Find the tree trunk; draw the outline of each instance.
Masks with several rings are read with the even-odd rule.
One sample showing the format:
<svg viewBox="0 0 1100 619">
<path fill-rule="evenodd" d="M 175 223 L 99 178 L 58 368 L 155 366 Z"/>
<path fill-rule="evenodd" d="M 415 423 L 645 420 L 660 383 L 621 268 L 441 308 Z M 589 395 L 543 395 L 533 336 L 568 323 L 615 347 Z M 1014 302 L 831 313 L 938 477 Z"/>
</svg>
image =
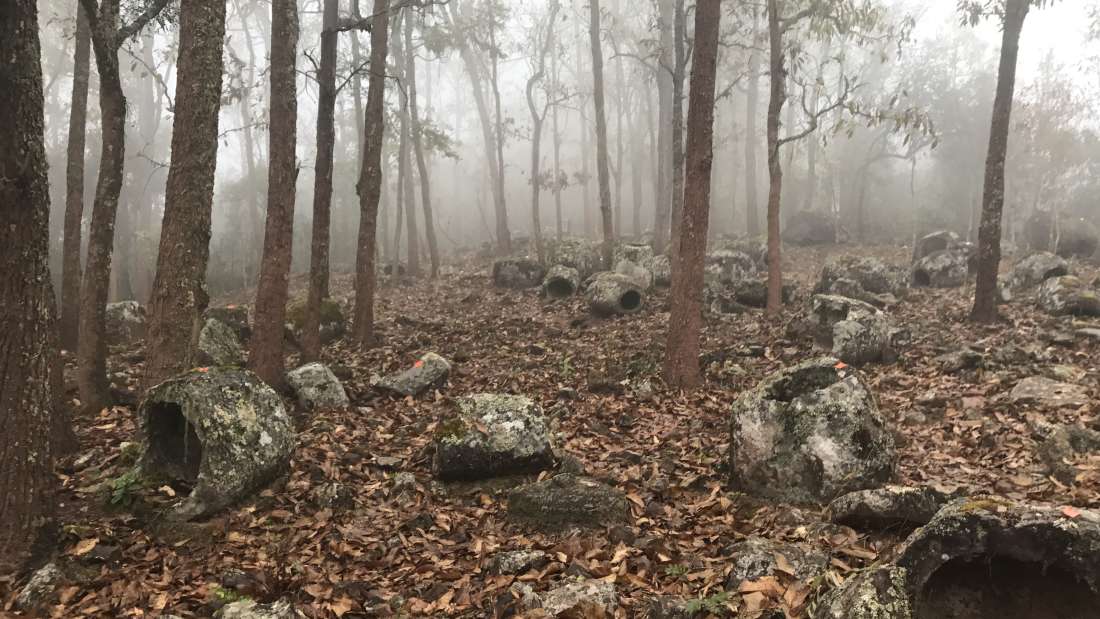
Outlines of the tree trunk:
<svg viewBox="0 0 1100 619">
<path fill-rule="evenodd" d="M 546 58 L 553 40 L 553 30 L 560 6 L 558 0 L 551 0 L 547 15 L 541 42 L 536 42 L 538 55 L 533 73 L 527 82 L 525 92 L 528 108 L 532 118 L 531 184 L 532 188 L 532 225 L 537 257 L 540 264 L 545 264 L 545 255 L 542 232 L 540 208 L 541 180 L 541 146 L 542 132 L 546 111 L 545 106 L 541 112 L 535 102 L 534 88 L 544 79 L 546 70 Z M 548 99 L 554 96 L 553 91 L 547 95 Z M 548 100 L 546 106 L 554 103 Z"/>
<path fill-rule="evenodd" d="M 374 344 L 374 301 L 376 281 L 376 256 L 378 207 L 382 188 L 382 154 L 384 131 L 384 103 L 385 71 L 371 70 L 370 75 L 365 120 L 364 148 L 359 180 L 357 186 L 361 210 L 356 272 L 356 296 L 354 309 L 353 338 L 363 349 Z M 371 49 L 370 66 L 376 69 L 386 66 L 389 29 L 389 0 L 374 0 L 373 13 L 375 22 L 371 32 Z"/>
<path fill-rule="evenodd" d="M 146 341 L 147 359 L 144 384 L 149 388 L 192 366 L 194 352 L 208 300 L 205 284 L 210 242 L 212 209 L 218 145 L 219 113 L 221 104 L 226 7 L 224 2 L 203 3 L 189 2 L 181 6 L 179 54 L 176 91 L 189 94 L 177 100 L 173 124 L 171 164 L 166 185 L 165 206 L 155 278 L 150 303 L 150 318 Z"/>
<path fill-rule="evenodd" d="M 981 222 L 979 229 L 977 280 L 974 304 L 970 319 L 980 323 L 991 323 L 997 321 L 997 280 L 1001 255 L 1002 215 L 1004 203 L 1005 167 L 1015 83 L 1019 40 L 1031 0 L 1006 0 L 1002 44 L 985 172 Z"/>
<path fill-rule="evenodd" d="M 672 158 L 671 233 L 671 257 L 674 263 L 677 258 L 679 250 L 679 235 L 683 202 L 684 180 L 684 143 L 683 104 L 685 73 L 687 63 L 685 46 L 686 32 L 684 0 L 676 0 L 674 23 L 674 50 L 672 142 Z"/>
<path fill-rule="evenodd" d="M 429 254 L 431 279 L 438 278 L 440 262 L 431 197 L 431 186 L 428 168 L 422 142 L 422 132 L 417 95 L 417 84 L 415 54 L 413 50 L 413 26 L 410 14 L 406 19 L 405 32 L 407 61 L 406 78 L 409 95 L 409 105 L 411 121 L 411 136 L 420 185 L 420 192 L 424 218 L 425 233 Z"/>
<path fill-rule="evenodd" d="M 59 403 L 60 382 L 59 342 L 53 293 L 48 265 L 49 221 L 49 193 L 44 135 L 44 106 L 37 9 L 35 0 L 8 0 L 0 5 L 0 107 L 8 116 L 9 125 L 0 135 L 0 252 L 5 266 L 0 297 L 0 437 L 0 523 L 0 573 L 12 572 L 22 563 L 40 525 L 55 507 L 50 500 L 54 482 L 51 418 Z"/>
<path fill-rule="evenodd" d="M 120 79 L 117 40 L 118 18 L 118 0 L 103 0 L 91 37 L 99 78 L 99 97 L 102 127 L 100 164 L 90 224 L 86 258 L 81 290 L 79 340 L 78 345 L 78 384 L 82 406 L 89 411 L 98 411 L 110 404 L 109 382 L 107 377 L 106 356 L 107 352 L 105 316 L 108 299 L 115 224 L 123 178 L 125 143 L 126 102 Z"/>
<path fill-rule="evenodd" d="M 633 234 L 636 240 L 640 240 L 643 234 L 641 217 L 644 199 L 642 185 L 644 158 L 642 138 L 640 128 L 644 125 L 638 117 L 634 130 L 630 132 L 631 168 L 631 189 L 633 206 L 632 227 Z M 635 95 L 649 97 L 642 88 Z M 645 112 L 639 103 L 637 111 L 639 116 Z"/>
<path fill-rule="evenodd" d="M 556 235 L 559 240 L 563 237 L 562 199 L 561 194 L 563 187 L 560 181 L 561 169 L 560 151 L 561 147 L 561 135 L 559 125 L 559 106 L 555 103 L 552 107 L 553 157 L 553 174 L 552 185 L 555 203 Z M 558 65 L 558 53 L 556 49 L 551 55 L 551 70 L 553 78 L 553 92 L 559 92 L 560 76 Z"/>
<path fill-rule="evenodd" d="M 66 201 L 64 221 L 61 309 L 61 345 L 68 350 L 75 352 L 78 340 L 81 274 L 81 261 L 80 257 L 84 200 L 84 173 L 90 64 L 90 35 L 87 17 L 82 7 L 77 4 L 77 24 L 74 57 L 74 72 L 69 125 L 66 174 Z"/>
<path fill-rule="evenodd" d="M 746 99 L 746 116 L 745 157 L 746 230 L 748 235 L 754 238 L 760 235 L 760 226 L 757 199 L 757 120 L 759 100 L 759 82 L 760 62 L 758 53 L 754 51 L 750 53 Z M 756 30 L 756 11 L 754 8 L 753 23 L 754 35 Z"/>
<path fill-rule="evenodd" d="M 768 12 L 770 83 L 770 94 L 767 119 L 767 137 L 769 176 L 770 180 L 767 213 L 767 233 L 768 277 L 766 314 L 775 317 L 781 310 L 782 302 L 781 295 L 782 281 L 781 258 L 780 215 L 782 184 L 782 168 L 779 156 L 779 140 L 780 116 L 786 100 L 786 73 L 782 44 L 782 34 L 778 9 L 778 0 L 768 0 Z"/>
<path fill-rule="evenodd" d="M 695 45 L 691 79 L 687 140 L 687 176 L 678 260 L 674 260 L 666 356 L 663 373 L 666 383 L 675 388 L 694 388 L 701 382 L 699 363 L 699 343 L 702 315 L 703 274 L 708 232 L 711 178 L 713 158 L 713 131 L 718 41 L 721 12 L 721 0 L 698 0 L 695 18 Z"/>
<path fill-rule="evenodd" d="M 659 45 L 660 53 L 658 58 L 657 79 L 658 102 L 657 187 L 653 233 L 653 250 L 658 253 L 663 253 L 667 250 L 670 221 L 671 195 L 671 156 L 673 92 L 673 35 L 674 9 L 673 0 L 659 0 Z"/>
<path fill-rule="evenodd" d="M 401 160 L 400 165 L 404 170 L 402 177 L 404 196 L 403 208 L 405 213 L 407 234 L 407 273 L 414 278 L 420 276 L 420 257 L 419 234 L 416 214 L 414 190 L 410 156 L 412 145 L 411 118 L 410 112 L 412 91 L 408 87 L 409 56 L 412 51 L 405 48 L 402 26 L 411 23 L 410 15 L 401 12 L 396 18 L 392 36 L 395 62 L 402 75 L 407 93 L 402 102 L 400 117 L 401 143 L 399 153 Z M 405 33 L 410 35 L 406 28 Z"/>
<path fill-rule="evenodd" d="M 320 358 L 321 347 L 320 336 L 321 308 L 323 298 L 327 296 L 330 271 L 331 211 L 333 188 L 333 169 L 335 142 L 336 65 L 339 33 L 333 30 L 339 18 L 339 0 L 324 0 L 321 40 L 321 55 L 318 77 L 319 90 L 316 134 L 316 157 L 308 300 L 302 328 L 302 355 L 305 362 L 315 361 Z"/>
<path fill-rule="evenodd" d="M 250 348 L 249 367 L 270 386 L 281 387 L 284 383 L 284 329 L 293 238 L 293 224 L 297 175 L 296 146 L 297 97 L 295 65 L 299 30 L 296 0 L 272 0 L 272 40 L 270 70 L 271 95 L 270 99 L 268 197 L 263 254 L 256 296 L 254 324 Z"/>
<path fill-rule="evenodd" d="M 594 84 L 594 94 L 597 148 L 597 168 L 603 241 L 602 252 L 605 268 L 612 269 L 614 233 L 612 223 L 612 202 L 609 173 L 609 161 L 604 90 L 603 58 L 600 34 L 600 0 L 590 0 L 590 38 Z"/>
</svg>

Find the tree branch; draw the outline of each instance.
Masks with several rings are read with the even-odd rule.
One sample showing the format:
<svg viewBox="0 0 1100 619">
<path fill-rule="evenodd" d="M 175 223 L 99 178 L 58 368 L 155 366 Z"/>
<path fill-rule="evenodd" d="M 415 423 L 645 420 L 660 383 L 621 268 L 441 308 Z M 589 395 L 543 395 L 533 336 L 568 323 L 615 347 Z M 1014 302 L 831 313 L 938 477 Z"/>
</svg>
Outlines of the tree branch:
<svg viewBox="0 0 1100 619">
<path fill-rule="evenodd" d="M 154 0 L 131 24 L 121 27 L 117 34 L 116 45 L 121 45 L 122 42 L 141 31 L 149 22 L 156 18 L 162 11 L 172 0 Z"/>
</svg>

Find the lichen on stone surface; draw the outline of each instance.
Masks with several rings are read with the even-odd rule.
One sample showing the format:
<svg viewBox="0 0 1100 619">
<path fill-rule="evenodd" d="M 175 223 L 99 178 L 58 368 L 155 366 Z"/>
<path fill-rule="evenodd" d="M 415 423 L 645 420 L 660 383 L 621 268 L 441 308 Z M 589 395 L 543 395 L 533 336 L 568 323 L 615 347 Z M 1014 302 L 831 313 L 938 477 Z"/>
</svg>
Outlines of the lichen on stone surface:
<svg viewBox="0 0 1100 619">
<path fill-rule="evenodd" d="M 442 421 L 436 433 L 433 469 L 436 475 L 444 480 L 477 479 L 542 470 L 554 464 L 553 448 L 548 426 L 540 407 L 532 400 L 524 396 L 482 393 L 459 398 L 455 401 L 456 415 Z"/>
</svg>

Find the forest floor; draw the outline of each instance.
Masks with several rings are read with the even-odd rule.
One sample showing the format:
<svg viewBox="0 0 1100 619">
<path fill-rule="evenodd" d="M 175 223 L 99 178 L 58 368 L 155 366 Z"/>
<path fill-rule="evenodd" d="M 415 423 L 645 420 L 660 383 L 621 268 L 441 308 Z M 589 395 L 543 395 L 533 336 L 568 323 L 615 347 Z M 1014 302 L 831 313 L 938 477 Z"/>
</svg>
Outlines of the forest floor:
<svg viewBox="0 0 1100 619">
<path fill-rule="evenodd" d="M 668 309 L 666 292 L 656 292 L 639 315 L 607 320 L 591 318 L 581 300 L 546 301 L 536 293 L 491 288 L 483 263 L 452 269 L 438 281 L 383 288 L 378 306 L 384 346 L 362 353 L 339 341 L 325 350 L 325 362 L 350 369 L 351 409 L 298 415 L 299 441 L 288 476 L 252 500 L 204 522 L 181 525 L 162 520 L 173 489 L 117 484 L 105 495 L 102 482 L 121 478 L 131 466 L 137 431 L 133 406 L 120 406 L 75 421 L 82 449 L 59 465 L 62 530 L 59 552 L 81 575 L 63 587 L 52 616 L 210 616 L 216 604 L 245 595 L 263 601 L 290 599 L 309 617 L 420 616 L 502 617 L 516 579 L 542 592 L 577 574 L 616 583 L 621 605 L 616 617 L 643 616 L 648 600 L 662 593 L 707 601 L 715 614 L 747 606 L 738 582 L 728 582 L 731 544 L 756 535 L 826 552 L 831 558 L 828 577 L 809 595 L 783 597 L 784 589 L 768 592 L 761 605 L 804 617 L 817 592 L 892 550 L 905 532 L 867 534 L 822 523 L 821 508 L 762 503 L 725 487 L 730 403 L 770 372 L 819 354 L 809 339 L 789 339 L 787 325 L 801 315 L 824 260 L 846 254 L 872 255 L 907 265 L 908 251 L 899 247 L 791 249 L 785 263 L 800 292 L 783 319 L 771 322 L 760 313 L 707 316 L 702 348 L 708 359 L 705 387 L 687 396 L 664 389 L 659 379 Z M 1046 374 L 1086 386 L 1093 399 L 1100 391 L 1100 344 L 1060 335 L 1088 324 L 1048 317 L 1025 299 L 1001 308 L 1006 321 L 990 328 L 966 323 L 973 286 L 951 290 L 915 290 L 890 312 L 895 322 L 912 330 L 914 342 L 896 362 L 863 368 L 900 445 L 897 481 L 1081 507 L 1100 507 L 1100 459 L 1080 463 L 1077 483 L 1066 487 L 1048 476 L 1037 456 L 1031 416 L 1069 424 L 1092 418 L 1096 405 L 1050 410 L 1014 406 L 1006 395 L 1018 379 Z M 636 520 L 627 532 L 599 530 L 541 534 L 511 522 L 505 517 L 505 491 L 530 477 L 448 486 L 432 480 L 428 449 L 434 428 L 449 410 L 448 397 L 478 392 L 514 392 L 535 398 L 553 419 L 558 448 L 578 458 L 590 474 L 627 492 Z M 370 376 L 408 367 L 425 351 L 434 351 L 455 362 L 447 388 L 421 399 L 391 399 L 370 389 Z M 517 576 L 491 574 L 487 567 L 495 553 L 518 549 L 543 549 L 552 559 L 545 567 Z M 966 346 L 988 351 L 993 361 L 985 368 L 946 375 L 931 359 Z M 112 354 L 116 382 L 135 384 L 141 373 L 140 349 Z M 338 483 L 354 494 L 345 509 L 319 505 L 313 492 L 324 483 Z M 24 581 L 0 577 L 0 615 Z M 400 494 L 392 490 L 398 470 L 415 474 L 416 492 Z M 351 296 L 351 277 L 339 275 L 332 284 L 336 298 Z M 1076 270 L 1095 276 L 1096 268 L 1078 264 Z"/>
</svg>

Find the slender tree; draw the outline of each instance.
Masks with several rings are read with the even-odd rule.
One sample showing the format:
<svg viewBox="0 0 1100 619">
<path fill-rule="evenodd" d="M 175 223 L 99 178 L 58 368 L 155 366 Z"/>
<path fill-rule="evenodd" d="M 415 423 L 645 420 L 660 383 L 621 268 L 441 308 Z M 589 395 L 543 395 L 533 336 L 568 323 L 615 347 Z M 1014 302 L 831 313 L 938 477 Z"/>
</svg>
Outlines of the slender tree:
<svg viewBox="0 0 1100 619">
<path fill-rule="evenodd" d="M 263 255 L 256 297 L 254 325 L 250 350 L 249 367 L 268 384 L 280 386 L 284 383 L 284 329 L 292 248 L 292 235 L 296 185 L 298 170 L 295 156 L 296 140 L 297 100 L 295 63 L 299 31 L 296 0 L 272 0 L 272 38 L 270 72 L 271 96 L 270 101 L 268 199 Z"/>
<path fill-rule="evenodd" d="M 597 150 L 597 170 L 602 228 L 602 254 L 605 266 L 609 269 L 613 267 L 612 261 L 614 237 L 610 183 L 606 112 L 605 108 L 603 58 L 601 42 L 600 15 L 600 0 L 590 0 L 590 19 L 589 28 L 594 86 L 594 95 Z"/>
<path fill-rule="evenodd" d="M 0 281 L 0 437 L 0 557 L 0 573 L 11 570 L 21 563 L 41 521 L 50 515 L 53 474 L 52 416 L 58 405 L 61 367 L 58 361 L 59 340 L 51 281 L 48 265 L 49 197 L 44 131 L 44 104 L 37 4 L 34 0 L 8 0 L 0 4 L 0 107 L 8 116 L 8 124 L 0 134 L 0 255 L 5 266 Z"/>
<path fill-rule="evenodd" d="M 187 94 L 176 101 L 172 140 L 172 155 L 166 188 L 164 213 L 156 271 L 150 303 L 145 384 L 151 386 L 191 366 L 204 311 L 208 303 L 205 282 L 209 252 L 223 69 L 222 47 L 225 34 L 226 6 L 224 2 L 186 2 L 181 6 L 179 55 L 176 92 Z"/>
<path fill-rule="evenodd" d="M 123 42 L 140 31 L 161 13 L 170 0 L 154 0 L 131 24 L 119 27 L 120 15 L 119 0 L 80 0 L 88 21 L 99 80 L 99 101 L 102 126 L 100 166 L 90 222 L 87 255 L 81 286 L 78 349 L 78 386 L 82 405 L 86 410 L 97 411 L 111 403 L 106 363 L 106 307 L 108 299 L 117 212 L 123 177 L 125 154 L 126 99 L 122 88 L 118 52 Z"/>
<path fill-rule="evenodd" d="M 657 71 L 658 111 L 657 144 L 657 163 L 655 207 L 655 216 L 653 228 L 653 251 L 662 253 L 667 250 L 670 221 L 672 163 L 671 159 L 672 149 L 673 68 L 674 64 L 673 55 L 674 0 L 658 0 L 659 55 Z"/>
<path fill-rule="evenodd" d="M 746 95 L 745 154 L 746 230 L 748 235 L 755 237 L 760 234 L 759 209 L 757 202 L 757 147 L 758 143 L 757 124 L 759 97 L 760 55 L 754 48 L 749 53 Z M 753 41 L 755 44 L 758 20 L 757 10 L 754 6 L 752 15 L 753 31 Z"/>
<path fill-rule="evenodd" d="M 545 259 L 540 210 L 540 198 L 542 182 L 541 163 L 541 145 L 543 125 L 549 108 L 555 105 L 553 98 L 557 94 L 551 91 L 547 92 L 541 108 L 536 101 L 535 90 L 544 79 L 546 71 L 546 59 L 554 39 L 554 27 L 560 7 L 559 0 L 551 0 L 545 22 L 535 28 L 536 34 L 534 41 L 535 55 L 533 63 L 533 72 L 527 82 L 525 91 L 528 108 L 532 118 L 531 174 L 530 179 L 532 187 L 532 224 L 537 256 L 540 263 L 544 263 Z"/>
<path fill-rule="evenodd" d="M 685 76 L 688 63 L 688 56 L 686 46 L 686 15 L 685 0 L 676 0 L 674 14 L 674 52 L 672 112 L 672 166 L 670 255 L 674 262 L 677 258 L 679 251 L 679 230 L 684 194 L 684 124 L 683 105 Z"/>
<path fill-rule="evenodd" d="M 1005 168 L 1015 83 L 1019 41 L 1024 23 L 1032 0 L 1004 0 L 1002 43 L 985 171 L 978 248 L 977 283 L 974 303 L 970 317 L 974 322 L 991 323 L 997 321 L 997 280 L 1001 254 L 1002 220 L 1005 186 Z"/>
<path fill-rule="evenodd" d="M 71 351 L 75 351 L 78 342 L 80 297 L 81 265 L 80 255 L 84 204 L 84 179 L 88 97 L 90 70 L 90 34 L 87 15 L 78 3 L 75 42 L 73 84 L 71 98 L 66 171 L 66 202 L 64 219 L 61 309 L 61 345 Z"/>
<path fill-rule="evenodd" d="M 405 19 L 406 78 L 409 100 L 410 131 L 420 188 L 420 194 L 424 219 L 425 233 L 429 254 L 431 278 L 435 279 L 439 275 L 440 260 L 431 197 L 431 185 L 428 166 L 424 151 L 421 121 L 417 93 L 416 57 L 413 45 L 413 20 L 410 13 Z"/>
<path fill-rule="evenodd" d="M 782 278 L 781 263 L 780 204 L 783 172 L 779 157 L 780 139 L 779 135 L 781 110 L 786 101 L 786 84 L 787 74 L 784 62 L 781 20 L 779 13 L 779 0 L 767 0 L 769 45 L 770 93 L 767 117 L 768 166 L 770 183 L 767 210 L 767 243 L 768 277 L 767 314 L 774 315 L 780 311 L 782 302 L 781 294 Z"/>
<path fill-rule="evenodd" d="M 314 185 L 313 217 L 311 243 L 309 291 L 302 331 L 302 352 L 304 361 L 316 361 L 320 356 L 321 343 L 320 338 L 321 306 L 328 291 L 330 246 L 331 232 L 330 226 L 333 189 L 333 170 L 335 143 L 336 68 L 339 34 L 336 30 L 339 6 L 338 0 L 324 0 L 321 40 L 321 56 L 318 74 L 319 91 L 316 136 L 316 159 Z"/>
<path fill-rule="evenodd" d="M 382 189 L 382 155 L 384 131 L 384 106 L 385 70 L 388 47 L 389 23 L 389 0 L 374 0 L 371 39 L 370 74 L 365 119 L 364 149 L 357 189 L 360 200 L 360 221 L 356 273 L 356 296 L 354 308 L 353 335 L 356 342 L 364 348 L 374 345 L 374 302 L 376 279 L 376 256 L 378 207 Z"/>
<path fill-rule="evenodd" d="M 721 16 L 721 0 L 698 0 L 695 17 L 695 44 L 691 78 L 686 155 L 686 180 L 684 196 L 683 221 L 680 227 L 679 258 L 673 262 L 675 272 L 672 281 L 667 347 L 663 374 L 666 382 L 672 387 L 689 388 L 697 386 L 701 380 L 698 358 L 702 311 L 703 274 L 709 222 L 711 175 L 713 159 L 713 130 L 719 29 Z"/>
<path fill-rule="evenodd" d="M 399 177 L 398 181 L 400 188 L 399 199 L 400 207 L 404 213 L 407 233 L 407 273 L 413 277 L 420 277 L 420 259 L 419 236 L 415 204 L 415 194 L 410 157 L 412 146 L 410 111 L 407 71 L 408 67 L 407 55 L 404 44 L 403 25 L 410 22 L 409 16 L 402 11 L 394 14 L 394 21 L 391 35 L 394 59 L 400 73 L 402 82 L 406 84 L 400 108 Z M 398 246 L 399 242 L 401 221 L 399 217 L 398 224 Z"/>
</svg>

